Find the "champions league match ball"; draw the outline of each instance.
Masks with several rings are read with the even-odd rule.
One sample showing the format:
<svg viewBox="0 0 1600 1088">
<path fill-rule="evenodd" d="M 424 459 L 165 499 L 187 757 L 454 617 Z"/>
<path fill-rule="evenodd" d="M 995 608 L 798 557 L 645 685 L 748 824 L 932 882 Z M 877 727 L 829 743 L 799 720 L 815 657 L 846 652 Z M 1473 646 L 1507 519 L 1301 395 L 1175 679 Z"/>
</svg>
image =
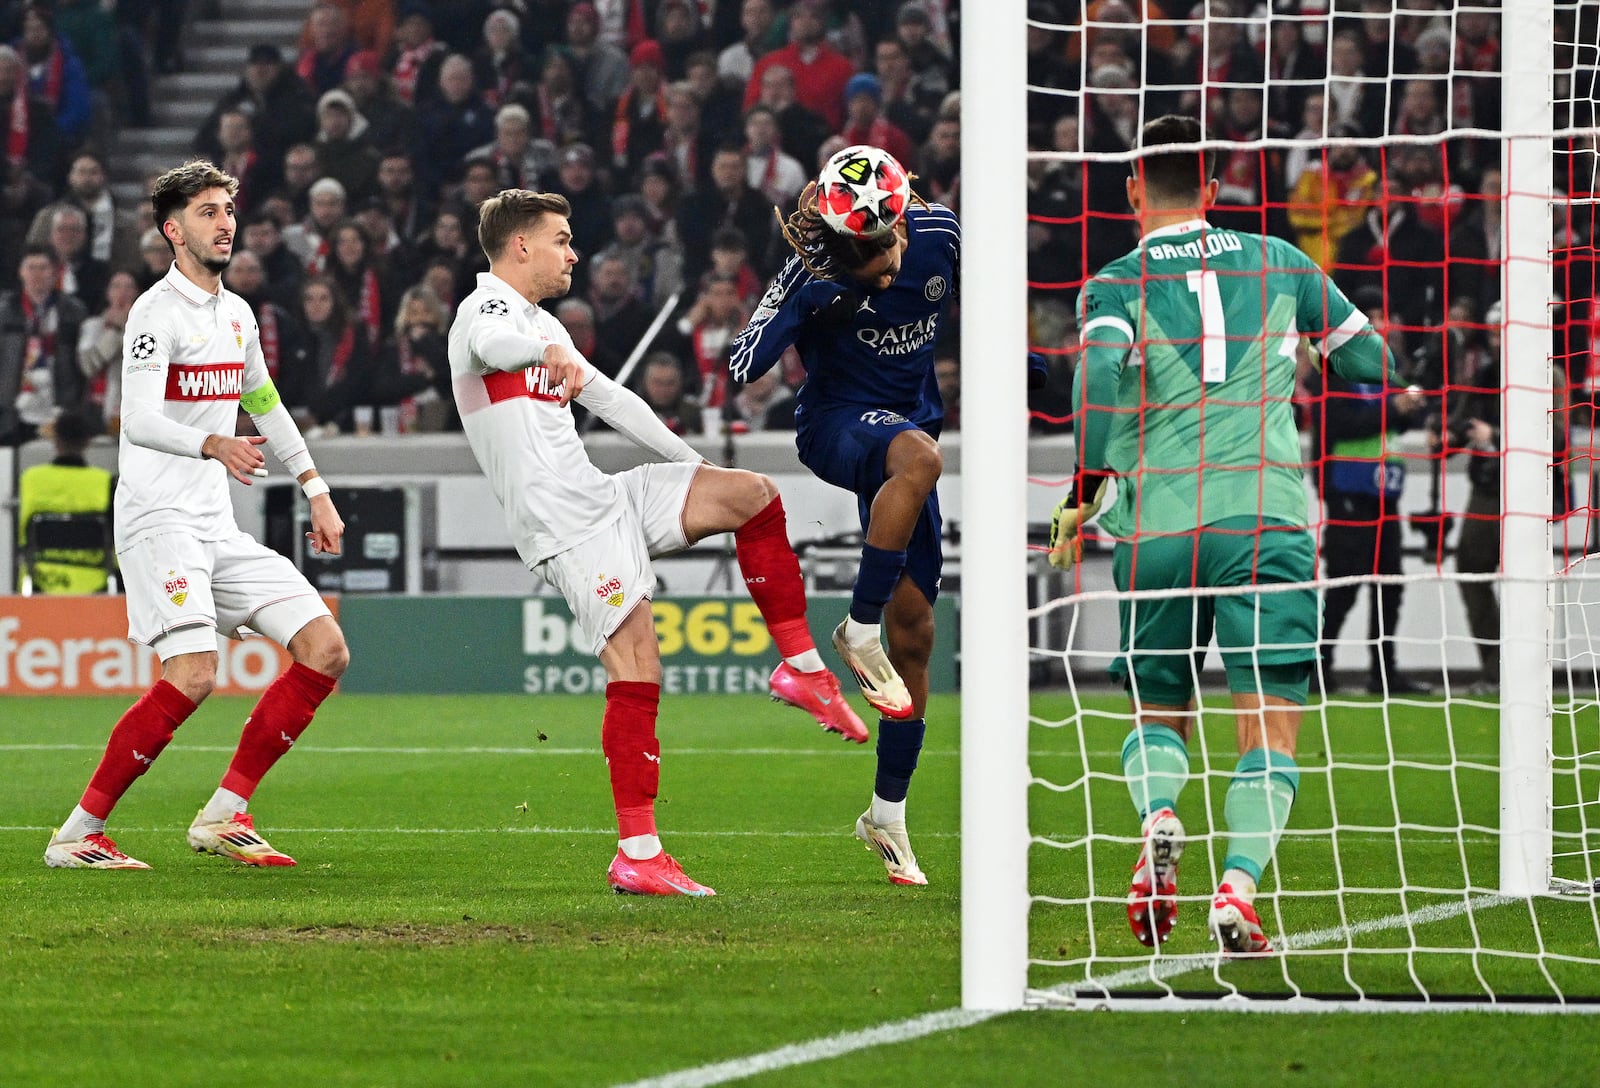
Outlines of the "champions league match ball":
<svg viewBox="0 0 1600 1088">
<path fill-rule="evenodd" d="M 880 235 L 894 228 L 904 214 L 911 200 L 910 180 L 906 171 L 895 158 L 883 150 L 869 145 L 856 145 L 839 150 L 827 162 L 819 174 L 817 198 L 819 213 L 830 228 L 840 234 L 862 238 Z"/>
</svg>

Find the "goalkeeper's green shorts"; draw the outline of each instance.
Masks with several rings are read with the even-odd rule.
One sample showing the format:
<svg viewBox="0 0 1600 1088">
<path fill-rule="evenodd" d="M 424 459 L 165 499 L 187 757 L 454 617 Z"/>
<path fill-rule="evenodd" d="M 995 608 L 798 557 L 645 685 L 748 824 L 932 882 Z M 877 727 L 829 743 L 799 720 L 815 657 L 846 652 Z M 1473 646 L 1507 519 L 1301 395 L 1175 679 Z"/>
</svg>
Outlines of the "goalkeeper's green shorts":
<svg viewBox="0 0 1600 1088">
<path fill-rule="evenodd" d="M 1320 625 L 1318 596 L 1312 588 L 1202 596 L 1184 594 L 1119 602 L 1121 653 L 1109 670 L 1140 703 L 1183 707 L 1194 693 L 1198 673 L 1214 630 L 1227 672 L 1230 691 L 1278 696 L 1299 704 L 1305 703 L 1311 666 L 1316 659 Z M 1233 518 L 1184 535 L 1153 537 L 1115 545 L 1113 573 L 1119 591 L 1251 586 L 1309 582 L 1315 577 L 1315 542 L 1308 528 L 1270 519 Z"/>
</svg>

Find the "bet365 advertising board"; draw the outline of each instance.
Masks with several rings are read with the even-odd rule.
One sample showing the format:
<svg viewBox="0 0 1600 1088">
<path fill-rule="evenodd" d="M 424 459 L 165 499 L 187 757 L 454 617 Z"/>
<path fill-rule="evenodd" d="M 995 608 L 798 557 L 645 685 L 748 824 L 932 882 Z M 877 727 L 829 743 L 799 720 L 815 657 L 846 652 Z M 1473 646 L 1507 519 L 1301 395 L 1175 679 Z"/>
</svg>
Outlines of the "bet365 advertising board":
<svg viewBox="0 0 1600 1088">
<path fill-rule="evenodd" d="M 350 692 L 444 693 L 505 692 L 599 694 L 606 684 L 605 674 L 561 598 L 346 597 L 339 616 L 352 650 L 352 663 L 341 687 Z M 780 658 L 756 607 L 748 598 L 700 598 L 674 597 L 651 602 L 662 659 L 664 692 L 766 693 L 768 676 Z M 938 637 L 930 670 L 931 690 L 955 691 L 956 608 L 952 600 L 942 599 L 935 604 Z M 829 634 L 848 609 L 848 596 L 812 596 L 809 614 L 814 639 L 835 668 Z"/>
</svg>

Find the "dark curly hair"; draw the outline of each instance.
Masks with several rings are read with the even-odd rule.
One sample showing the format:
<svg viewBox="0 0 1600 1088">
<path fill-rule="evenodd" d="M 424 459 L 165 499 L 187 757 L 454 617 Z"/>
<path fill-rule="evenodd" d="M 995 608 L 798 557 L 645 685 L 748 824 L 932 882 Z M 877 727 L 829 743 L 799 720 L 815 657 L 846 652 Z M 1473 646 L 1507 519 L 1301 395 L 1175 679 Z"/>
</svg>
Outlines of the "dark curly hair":
<svg viewBox="0 0 1600 1088">
<path fill-rule="evenodd" d="M 841 234 L 827 225 L 818 209 L 816 181 L 811 181 L 799 194 L 796 211 L 785 218 L 779 209 L 774 209 L 782 235 L 807 269 L 820 278 L 834 280 L 841 274 L 863 267 L 896 243 L 896 230 L 890 230 L 873 237 L 857 237 Z M 929 205 L 913 191 L 912 202 L 925 209 Z M 913 181 L 916 175 L 907 175 Z"/>
</svg>

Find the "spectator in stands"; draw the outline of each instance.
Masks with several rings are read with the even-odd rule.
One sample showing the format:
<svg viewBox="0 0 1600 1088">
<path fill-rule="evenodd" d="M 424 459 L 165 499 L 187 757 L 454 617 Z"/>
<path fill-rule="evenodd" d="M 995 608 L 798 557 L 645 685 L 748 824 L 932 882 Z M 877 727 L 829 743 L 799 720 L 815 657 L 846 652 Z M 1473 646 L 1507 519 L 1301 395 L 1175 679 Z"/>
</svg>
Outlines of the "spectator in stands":
<svg viewBox="0 0 1600 1088">
<path fill-rule="evenodd" d="M 531 120 L 528 110 L 520 104 L 513 103 L 501 106 L 494 118 L 494 140 L 471 151 L 467 157 L 468 161 L 483 161 L 490 164 L 494 172 L 496 191 L 512 188 L 542 191 L 554 176 L 557 154 L 556 146 L 547 139 L 533 137 Z"/>
<path fill-rule="evenodd" d="M 137 265 L 138 229 L 134 215 L 116 210 L 102 159 L 95 152 L 83 151 L 74 156 L 68 172 L 66 189 L 60 200 L 40 210 L 34 217 L 28 231 L 27 242 L 38 244 L 47 243 L 51 216 L 60 206 L 73 206 L 84 212 L 89 222 L 89 256 L 114 267 L 131 268 Z"/>
<path fill-rule="evenodd" d="M 406 242 L 413 243 L 422 236 L 433 217 L 433 206 L 417 189 L 415 175 L 410 155 L 402 149 L 389 149 L 380 156 L 376 181 L 378 195 L 397 234 Z"/>
<path fill-rule="evenodd" d="M 731 276 L 737 285 L 740 300 L 748 308 L 752 308 L 763 291 L 765 284 L 750 262 L 748 239 L 738 227 L 726 226 L 714 233 L 711 242 L 711 274 Z"/>
<path fill-rule="evenodd" d="M 664 244 L 652 233 L 649 209 L 643 198 L 635 194 L 625 194 L 612 201 L 613 239 L 606 252 L 628 261 L 642 296 L 653 309 L 658 309 L 683 286 L 681 253 L 675 245 Z"/>
<path fill-rule="evenodd" d="M 874 49 L 874 69 L 882 89 L 882 108 L 884 117 L 907 134 L 913 143 L 920 144 L 927 139 L 936 118 L 941 97 L 930 94 L 915 79 L 905 47 L 897 38 L 887 38 L 877 43 Z M 1046 111 L 1056 100 L 1055 96 L 1037 95 L 1032 101 L 1045 101 Z M 1030 86 L 1052 86 L 1036 83 L 1031 73 L 1028 79 Z M 1029 25 L 1029 41 L 1033 40 L 1035 28 Z"/>
<path fill-rule="evenodd" d="M 882 148 L 903 164 L 913 161 L 914 149 L 907 135 L 883 117 L 881 109 L 882 89 L 877 77 L 869 73 L 859 73 L 851 78 L 846 86 L 845 95 L 846 123 L 840 134 L 849 145 L 865 144 Z"/>
<path fill-rule="evenodd" d="M 474 87 L 471 60 L 459 54 L 452 54 L 439 66 L 438 94 L 420 106 L 419 119 L 425 152 L 414 164 L 424 188 L 435 188 L 453 167 L 474 149 L 494 139 L 493 112 Z"/>
<path fill-rule="evenodd" d="M 47 184 L 57 177 L 56 159 L 58 143 L 54 109 L 49 101 L 31 91 L 31 83 L 25 79 L 26 68 L 21 55 L 10 46 L 0 45 L 0 116 L 7 117 L 6 159 L 15 164 L 24 165 L 33 178 Z M 12 175 L 12 185 L 24 185 L 19 176 Z M 25 97 L 20 105 L 15 98 L 19 93 Z"/>
<path fill-rule="evenodd" d="M 773 367 L 754 380 L 735 387 L 733 395 L 720 412 L 722 419 L 734 434 L 764 431 L 794 431 L 797 399 L 793 390 L 783 383 L 780 367 Z"/>
<path fill-rule="evenodd" d="M 638 283 L 627 260 L 608 249 L 600 252 L 591 261 L 590 283 L 586 297 L 594 312 L 596 334 L 599 340 L 612 345 L 621 352 L 631 352 L 643 337 L 655 314 L 642 300 Z"/>
<path fill-rule="evenodd" d="M 342 184 L 350 201 L 363 200 L 375 190 L 378 153 L 367 137 L 368 122 L 357 110 L 351 96 L 340 87 L 324 93 L 318 104 L 317 156 L 323 176 L 333 178 Z"/>
<path fill-rule="evenodd" d="M 27 545 L 30 520 L 37 514 L 110 514 L 114 481 L 111 471 L 88 464 L 83 455 L 93 437 L 101 432 L 101 421 L 93 408 L 83 407 L 64 411 L 43 428 L 54 442 L 56 457 L 47 464 L 33 466 L 20 474 L 17 484 L 17 545 Z M 105 592 L 108 582 L 104 549 L 88 554 L 74 550 L 62 555 L 42 551 L 29 570 L 35 593 L 82 595 Z"/>
<path fill-rule="evenodd" d="M 1323 50 L 1307 40 L 1306 31 L 1311 24 L 1299 19 L 1282 18 L 1271 20 L 1271 46 L 1268 52 L 1266 73 L 1269 90 L 1268 112 L 1272 120 L 1285 127 L 1297 126 L 1302 122 L 1306 100 L 1315 92 L 1314 88 L 1327 73 L 1327 59 Z"/>
<path fill-rule="evenodd" d="M 78 361 L 88 385 L 85 401 L 93 404 L 110 433 L 116 434 L 120 427 L 120 393 L 122 372 L 124 332 L 131 307 L 140 293 L 137 282 L 130 271 L 117 271 L 111 275 L 105 290 L 104 304 L 100 313 L 87 317 L 79 328 Z"/>
<path fill-rule="evenodd" d="M 662 48 L 664 61 L 664 78 L 672 82 L 684 80 L 687 76 L 689 57 L 707 46 L 697 11 L 688 0 L 659 0 L 656 10 L 655 39 Z"/>
<path fill-rule="evenodd" d="M 224 281 L 229 291 L 238 295 L 249 304 L 258 324 L 262 354 L 268 373 L 276 382 L 282 372 L 285 360 L 297 349 L 302 332 L 294 313 L 299 307 L 286 307 L 279 301 L 277 292 L 270 289 L 263 262 L 257 253 L 245 248 L 235 253 L 224 275 Z"/>
<path fill-rule="evenodd" d="M 659 151 L 666 155 L 686 187 L 693 188 L 707 177 L 710 158 L 715 145 L 706 139 L 701 129 L 700 103 L 688 81 L 678 81 L 666 87 L 663 94 L 665 105 L 665 121 L 658 143 Z M 633 164 L 642 164 L 644 156 L 631 159 Z"/>
<path fill-rule="evenodd" d="M 675 218 L 681 186 L 675 169 L 664 154 L 655 153 L 647 157 L 641 168 L 639 195 L 645 204 L 652 234 L 664 243 L 678 247 Z"/>
<path fill-rule="evenodd" d="M 1329 77 L 1325 90 L 1330 102 L 1329 123 L 1345 122 L 1357 125 L 1365 136 L 1377 136 L 1386 134 L 1386 103 L 1387 89 L 1381 78 L 1370 78 L 1363 55 L 1362 39 L 1359 32 L 1353 29 L 1341 31 L 1334 36 L 1329 52 Z"/>
<path fill-rule="evenodd" d="M 758 103 L 747 112 L 744 125 L 747 180 L 750 187 L 760 192 L 763 198 L 775 207 L 789 207 L 812 175 L 798 161 L 783 151 L 780 142 L 780 132 L 776 116 L 770 108 Z M 908 160 L 902 160 L 909 170 L 914 164 Z"/>
<path fill-rule="evenodd" d="M 1363 17 L 1353 20 L 1358 24 L 1363 52 L 1363 67 L 1368 73 L 1381 79 L 1413 73 L 1418 69 L 1414 50 L 1404 41 L 1398 39 L 1392 34 L 1395 8 L 1390 0 L 1361 0 L 1357 8 Z M 1368 132 L 1373 136 L 1380 133 Z"/>
<path fill-rule="evenodd" d="M 472 57 L 475 81 L 489 106 L 500 107 L 511 100 L 514 88 L 520 83 L 531 83 L 534 78 L 534 61 L 524 53 L 520 39 L 520 20 L 511 11 L 497 9 L 488 13 L 483 24 L 483 44 L 476 49 Z"/>
<path fill-rule="evenodd" d="M 352 318 L 363 325 L 370 343 L 378 345 L 390 326 L 398 305 L 398 293 L 390 276 L 372 260 L 367 235 L 354 220 L 344 220 L 335 227 L 331 244 L 324 259 L 313 264 L 313 272 L 331 279 L 352 310 Z"/>
<path fill-rule="evenodd" d="M 360 50 L 347 61 L 342 89 L 349 94 L 356 110 L 367 122 L 366 138 L 372 146 L 380 151 L 391 148 L 412 148 L 418 145 L 420 129 L 415 109 L 396 95 L 383 71 L 379 54 Z"/>
<path fill-rule="evenodd" d="M 486 158 L 470 158 L 461 166 L 461 181 L 455 193 L 454 203 L 463 211 L 463 228 L 469 237 L 475 235 L 478 227 L 478 205 L 503 189 L 493 163 Z"/>
<path fill-rule="evenodd" d="M 713 271 L 702 277 L 699 292 L 693 303 L 676 324 L 676 331 L 687 346 L 694 365 L 689 374 L 690 388 L 698 394 L 700 403 L 708 408 L 719 409 L 725 400 L 727 367 L 731 343 L 743 327 L 749 313 L 739 294 L 737 277 L 733 274 Z"/>
<path fill-rule="evenodd" d="M 1333 277 L 1347 296 L 1354 298 L 1362 289 L 1386 291 L 1390 306 L 1389 320 L 1410 330 L 1437 323 L 1443 312 L 1442 266 L 1444 251 L 1442 236 L 1422 223 L 1415 208 L 1408 199 L 1404 182 L 1392 169 L 1383 181 L 1384 189 L 1379 205 L 1368 210 L 1360 224 L 1342 239 L 1336 251 Z"/>
<path fill-rule="evenodd" d="M 343 184 L 333 178 L 323 177 L 313 183 L 309 191 L 309 213 L 305 219 L 283 229 L 283 245 L 300 260 L 302 266 L 309 268 L 323 259 L 331 245 L 332 233 L 337 224 L 346 217 L 348 209 L 347 197 Z"/>
<path fill-rule="evenodd" d="M 1295 233 L 1296 244 L 1325 270 L 1332 272 L 1341 241 L 1361 224 L 1367 213 L 1377 202 L 1379 186 L 1378 176 L 1368 163 L 1360 145 L 1335 139 L 1319 157 L 1311 160 L 1290 195 L 1288 216 Z M 1353 126 L 1343 123 L 1334 134 L 1348 140 L 1358 135 Z"/>
<path fill-rule="evenodd" d="M 1026 80 L 1029 87 L 1067 91 L 1077 90 L 1079 83 L 1078 65 L 1067 61 L 1063 49 L 1063 34 L 1053 27 L 1065 26 L 1058 7 L 1049 0 L 1030 0 L 1027 6 L 1028 25 L 1026 32 Z M 1073 95 L 1034 92 L 1029 95 L 1029 119 L 1042 126 L 1053 125 L 1056 119 L 1068 113 L 1075 113 Z M 928 90 L 913 80 L 909 55 L 899 37 L 891 38 L 889 66 L 895 77 L 891 85 L 891 93 L 900 80 L 899 70 L 902 64 L 916 98 L 935 107 L 948 88 Z M 889 84 L 884 72 L 884 42 L 878 45 L 878 73 Z"/>
<path fill-rule="evenodd" d="M 572 210 L 568 218 L 575 237 L 589 239 L 596 252 L 608 245 L 611 239 L 610 197 L 598 181 L 594 152 L 586 145 L 577 144 L 567 147 L 562 153 L 558 170 L 557 184 L 552 187 L 568 200 Z M 580 261 L 573 269 L 573 292 L 582 292 L 588 283 L 589 262 Z"/>
<path fill-rule="evenodd" d="M 401 298 L 393 325 L 393 334 L 380 353 L 373 383 L 373 400 L 379 405 L 399 408 L 399 430 L 404 433 L 458 430 L 460 425 L 454 403 L 445 338 L 451 316 L 437 295 L 424 284 L 410 287 Z"/>
<path fill-rule="evenodd" d="M 678 235 L 684 247 L 686 281 L 696 280 L 710 265 L 710 241 L 720 227 L 737 226 L 751 245 L 751 260 L 761 274 L 769 273 L 771 240 L 774 234 L 774 219 L 771 206 L 759 192 L 749 186 L 744 152 L 735 145 L 717 149 L 712 161 L 709 182 L 688 194 L 681 203 L 678 215 Z"/>
<path fill-rule="evenodd" d="M 291 146 L 311 140 L 316 132 L 315 99 L 293 69 L 286 66 L 277 45 L 259 44 L 249 49 L 243 75 L 237 86 L 218 101 L 197 132 L 193 145 L 200 154 L 218 162 L 224 154 L 216 136 L 221 113 L 237 108 L 250 118 L 254 132 L 254 146 L 264 161 L 272 165 L 275 173 Z"/>
<path fill-rule="evenodd" d="M 630 58 L 616 43 L 600 39 L 600 18 L 594 3 L 580 2 L 573 5 L 566 18 L 566 45 L 578 71 L 579 84 L 595 113 L 603 114 L 627 91 L 630 81 Z"/>
<path fill-rule="evenodd" d="M 854 70 L 849 60 L 824 41 L 824 26 L 818 0 L 795 0 L 789 11 L 789 44 L 762 57 L 755 65 L 743 104 L 746 109 L 755 104 L 761 94 L 761 80 L 767 70 L 777 64 L 793 72 L 796 99 L 807 107 L 822 115 L 831 131 L 836 131 L 843 125 L 843 91 Z"/>
<path fill-rule="evenodd" d="M 580 91 L 575 64 L 570 53 L 563 47 L 552 47 L 546 51 L 538 85 L 519 95 L 519 99 L 532 116 L 539 118 L 534 133 L 535 138 L 546 140 L 559 148 L 575 143 L 592 144 L 596 127 L 595 112 Z"/>
<path fill-rule="evenodd" d="M 373 363 L 372 346 L 364 326 L 351 314 L 348 302 L 330 278 L 310 275 L 302 284 L 299 317 L 304 335 L 284 361 L 283 376 L 278 380 L 283 402 L 329 434 L 353 430 L 353 408 L 370 403 Z"/>
<path fill-rule="evenodd" d="M 1207 220 L 1217 226 L 1289 238 L 1290 228 L 1285 208 L 1283 152 L 1276 147 L 1245 149 L 1244 141 L 1260 141 L 1264 135 L 1276 139 L 1286 136 L 1264 114 L 1263 90 L 1258 86 L 1230 87 L 1223 96 L 1223 111 L 1217 134 L 1235 145 L 1219 153 L 1217 161 L 1218 191 L 1215 204 L 1207 210 Z"/>
<path fill-rule="evenodd" d="M 555 315 L 572 338 L 576 349 L 600 371 L 609 377 L 616 378 L 625 359 L 625 350 L 619 346 L 603 341 L 598 336 L 594 308 L 584 299 L 569 296 L 556 305 Z"/>
<path fill-rule="evenodd" d="M 611 166 L 619 175 L 630 176 L 644 157 L 660 148 L 666 125 L 667 105 L 663 79 L 664 61 L 659 45 L 652 40 L 644 40 L 634 47 L 629 56 L 631 72 L 629 85 L 617 100 L 612 114 L 611 143 Z"/>
<path fill-rule="evenodd" d="M 712 146 L 742 138 L 743 108 L 743 88 L 729 85 L 716 74 L 715 54 L 709 50 L 701 50 L 689 55 L 685 80 L 698 104 L 699 114 L 699 129 L 703 143 Z"/>
<path fill-rule="evenodd" d="M 306 264 L 284 244 L 283 233 L 276 220 L 264 212 L 258 212 L 244 218 L 241 230 L 242 248 L 255 256 L 259 262 L 271 297 L 283 310 L 291 312 L 298 310 L 299 288 L 305 274 Z M 164 265 L 160 274 L 166 274 Z"/>
<path fill-rule="evenodd" d="M 380 198 L 372 197 L 356 210 L 354 218 L 368 240 L 370 257 L 379 267 L 387 272 L 391 281 L 398 286 L 417 283 L 422 270 L 421 259 L 414 246 L 399 235 L 389 217 L 386 205 Z"/>
<path fill-rule="evenodd" d="M 447 53 L 446 46 L 435 38 L 431 10 L 425 2 L 412 2 L 400 4 L 391 55 L 386 55 L 385 67 L 391 73 L 395 94 L 403 102 L 418 108 L 437 94 L 439 69 Z"/>
<path fill-rule="evenodd" d="M 343 8 L 332 0 L 319 0 L 308 15 L 296 70 L 301 79 L 318 97 L 334 89 L 342 82 L 347 61 L 359 48 L 351 33 L 348 16 Z"/>
<path fill-rule="evenodd" d="M 1396 174 L 1420 221 L 1432 231 L 1443 233 L 1459 212 L 1465 198 L 1460 184 L 1446 181 L 1446 167 L 1443 148 L 1435 144 L 1402 146 L 1392 150 L 1389 157 L 1390 170 Z"/>
<path fill-rule="evenodd" d="M 773 64 L 752 80 L 759 82 L 759 103 L 771 109 L 778 121 L 784 150 L 803 165 L 810 166 L 817 162 L 818 150 L 831 132 L 821 114 L 802 105 L 796 98 L 793 72 L 785 65 Z"/>
<path fill-rule="evenodd" d="M 641 396 L 664 424 L 675 434 L 682 436 L 699 436 L 704 428 L 701 407 L 687 395 L 683 370 L 679 361 L 671 352 L 658 350 L 649 353 L 642 362 L 642 372 L 637 384 Z"/>
<path fill-rule="evenodd" d="M 381 54 L 389 48 L 395 31 L 395 0 L 322 0 L 341 9 L 351 38 L 359 49 L 370 50 Z M 311 28 L 309 22 L 303 29 L 301 44 L 302 48 L 311 43 Z"/>
<path fill-rule="evenodd" d="M 718 54 L 717 69 L 719 76 L 742 87 L 749 84 L 756 62 L 782 43 L 776 39 L 773 6 L 770 0 L 743 0 L 739 8 L 739 23 L 742 33 L 739 40 L 729 45 Z"/>
<path fill-rule="evenodd" d="M 288 202 L 292 215 L 283 225 L 306 216 L 310 208 L 310 189 L 313 183 L 323 176 L 318 146 L 311 143 L 300 143 L 293 146 L 285 153 L 283 166 L 284 182 L 283 189 L 274 195 L 280 195 Z M 263 211 L 269 204 L 263 203 Z"/>
<path fill-rule="evenodd" d="M 1287 192 L 1293 193 L 1307 169 L 1315 162 L 1319 161 L 1329 133 L 1325 109 L 1326 97 L 1320 90 L 1307 95 L 1302 109 L 1298 130 L 1293 137 L 1297 144 L 1286 151 L 1284 158 L 1284 181 Z M 1353 125 L 1346 125 L 1343 131 L 1359 137 L 1360 131 Z"/>
<path fill-rule="evenodd" d="M 1470 490 L 1455 550 L 1457 571 L 1464 574 L 1492 574 L 1500 569 L 1501 488 L 1500 393 L 1502 386 L 1503 309 L 1497 301 L 1486 314 L 1486 349 L 1477 357 L 1477 363 L 1450 405 L 1448 448 L 1466 454 Z M 1499 660 L 1500 616 L 1493 583 L 1461 581 L 1460 590 L 1480 662 L 1480 677 L 1473 694 L 1489 694 L 1498 690 L 1500 678 Z"/>
<path fill-rule="evenodd" d="M 217 164 L 240 182 L 234 200 L 237 214 L 247 214 L 252 208 L 252 203 L 277 187 L 280 181 L 276 163 L 269 162 L 256 147 L 253 123 L 249 114 L 240 109 L 231 108 L 220 114 L 217 121 L 216 140 L 221 152 Z"/>
<path fill-rule="evenodd" d="M 955 210 L 959 207 L 959 188 L 961 161 L 960 148 L 960 123 L 957 117 L 942 117 L 934 123 L 928 140 L 918 153 L 911 168 L 918 176 L 916 189 L 925 199 L 943 204 Z"/>
<path fill-rule="evenodd" d="M 54 252 L 48 247 L 25 247 L 18 269 L 19 288 L 0 294 L 0 445 L 17 446 L 37 436 L 39 427 L 63 410 L 83 405 L 87 386 L 77 358 L 80 329 L 87 314 L 83 304 L 58 289 L 60 270 Z"/>
<path fill-rule="evenodd" d="M 1398 135 L 1436 135 L 1444 132 L 1448 123 L 1446 119 L 1438 82 L 1426 79 L 1405 80 L 1396 105 L 1389 132 Z"/>
<path fill-rule="evenodd" d="M 907 0 L 898 11 L 895 30 L 896 36 L 906 51 L 920 95 L 942 99 L 956 86 L 955 69 L 949 54 L 932 37 L 932 23 L 927 11 L 917 0 Z"/>
<path fill-rule="evenodd" d="M 51 204 L 54 195 L 51 189 L 30 172 L 26 163 L 0 157 L 0 218 L 0 268 L 14 268 L 40 210 Z M 39 224 L 42 229 L 47 229 L 47 220 Z"/>
<path fill-rule="evenodd" d="M 158 228 L 151 227 L 140 235 L 139 250 L 140 264 L 135 274 L 141 291 L 146 290 L 166 274 L 172 263 L 172 252 Z"/>
<path fill-rule="evenodd" d="M 55 24 L 57 33 L 68 42 L 82 62 L 87 80 L 93 89 L 98 108 L 106 108 L 109 96 L 115 94 L 122 77 L 122 59 L 116 22 L 109 9 L 98 0 L 59 0 L 55 7 Z"/>
<path fill-rule="evenodd" d="M 56 142 L 60 148 L 75 148 L 89 132 L 93 113 L 90 84 L 82 62 L 69 43 L 56 34 L 52 9 L 48 4 L 35 2 L 24 6 L 16 47 L 27 69 L 27 86 L 29 93 L 43 99 L 52 110 Z"/>
<path fill-rule="evenodd" d="M 61 292 L 81 302 L 89 312 L 97 312 L 103 303 L 105 288 L 110 276 L 110 268 L 107 262 L 97 260 L 91 255 L 88 244 L 88 218 L 81 209 L 72 204 L 61 204 L 51 215 L 47 244 L 55 255 Z"/>
<path fill-rule="evenodd" d="M 1475 199 L 1466 199 L 1464 213 L 1453 218 L 1449 242 L 1450 261 L 1446 271 L 1449 277 L 1448 292 L 1451 298 L 1469 296 L 1484 310 L 1500 299 L 1500 271 L 1503 251 L 1502 176 L 1498 167 L 1483 170 Z"/>
</svg>

